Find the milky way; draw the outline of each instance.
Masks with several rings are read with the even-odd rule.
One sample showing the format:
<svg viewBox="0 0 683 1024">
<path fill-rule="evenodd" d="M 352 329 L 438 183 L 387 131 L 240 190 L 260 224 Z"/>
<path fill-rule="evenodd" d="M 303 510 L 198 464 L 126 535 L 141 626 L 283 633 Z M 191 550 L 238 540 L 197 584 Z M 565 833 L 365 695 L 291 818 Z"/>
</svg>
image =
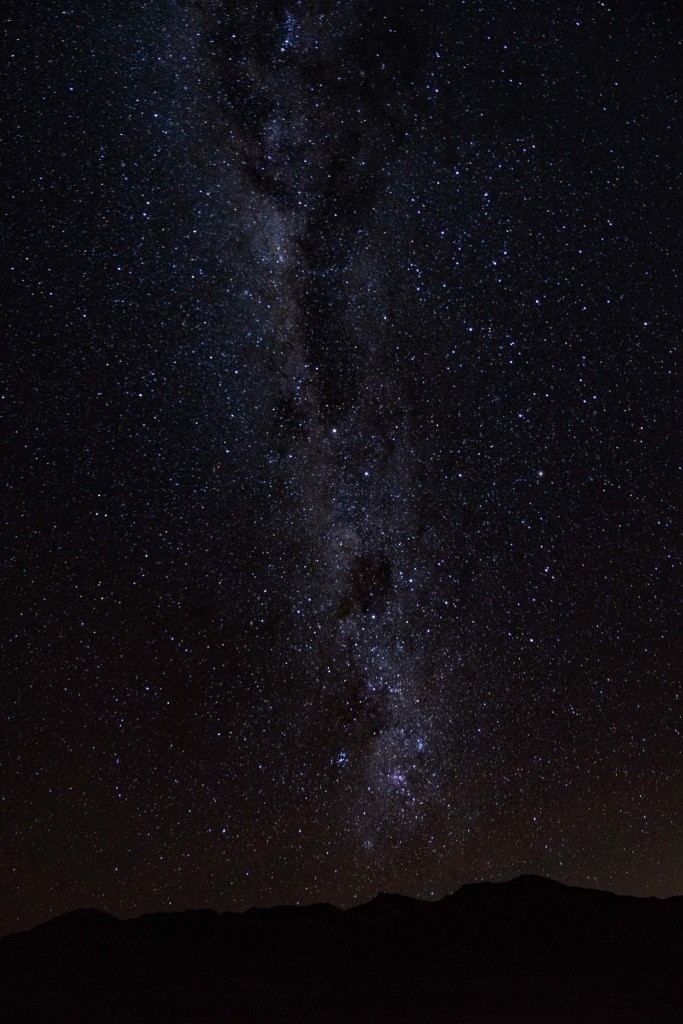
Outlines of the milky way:
<svg viewBox="0 0 683 1024">
<path fill-rule="evenodd" d="M 556 10 L 540 4 L 168 2 L 102 4 L 92 13 L 57 6 L 10 21 L 13 160 L 7 174 L 10 230 L 4 273 L 11 338 L 3 400 L 7 443 L 5 573 L 2 859 L 6 930 L 81 904 L 123 913 L 204 903 L 221 908 L 322 899 L 348 904 L 383 888 L 436 896 L 468 880 L 533 870 L 572 882 L 663 894 L 682 888 L 674 807 L 680 788 L 680 670 L 676 668 L 673 434 L 675 430 L 672 169 L 676 118 L 673 5 L 581 3 Z"/>
</svg>

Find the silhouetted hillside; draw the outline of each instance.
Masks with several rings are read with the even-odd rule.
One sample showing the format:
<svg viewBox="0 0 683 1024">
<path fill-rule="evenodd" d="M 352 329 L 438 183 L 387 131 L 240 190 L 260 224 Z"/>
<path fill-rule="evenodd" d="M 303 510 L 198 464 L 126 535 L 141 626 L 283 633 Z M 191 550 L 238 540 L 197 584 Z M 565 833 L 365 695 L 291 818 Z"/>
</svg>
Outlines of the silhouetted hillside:
<svg viewBox="0 0 683 1024">
<path fill-rule="evenodd" d="M 96 910 L 77 910 L 27 932 L 0 939 L 0 1002 L 7 1022 L 90 1024 L 194 1024 L 476 1024 L 679 1024 L 683 1018 L 683 898 L 641 899 L 570 887 L 534 876 L 523 876 L 507 883 L 469 885 L 435 903 L 381 893 L 367 904 L 344 911 L 325 904 L 221 914 L 207 910 L 148 915 L 124 922 Z"/>
</svg>

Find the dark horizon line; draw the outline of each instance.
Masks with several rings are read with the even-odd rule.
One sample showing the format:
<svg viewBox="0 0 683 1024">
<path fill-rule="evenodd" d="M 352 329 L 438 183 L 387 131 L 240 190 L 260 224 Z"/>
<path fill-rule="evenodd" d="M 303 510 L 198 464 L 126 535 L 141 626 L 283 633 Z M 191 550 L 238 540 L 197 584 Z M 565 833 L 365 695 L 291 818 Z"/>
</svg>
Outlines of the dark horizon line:
<svg viewBox="0 0 683 1024">
<path fill-rule="evenodd" d="M 496 881 L 484 880 L 464 883 L 453 891 L 435 899 L 416 897 L 397 892 L 379 891 L 366 902 L 341 906 L 325 901 L 317 901 L 309 903 L 274 904 L 262 906 L 253 906 L 237 911 L 225 910 L 221 911 L 211 907 L 187 907 L 181 910 L 166 910 L 148 911 L 129 917 L 119 917 L 112 912 L 95 907 L 78 907 L 46 919 L 28 928 L 0 934 L 0 940 L 18 935 L 23 935 L 67 919 L 76 917 L 107 918 L 123 924 L 151 917 L 169 917 L 196 914 L 210 914 L 222 917 L 240 917 L 255 913 L 266 913 L 282 910 L 303 911 L 324 908 L 340 913 L 359 911 L 381 901 L 397 900 L 412 904 L 421 904 L 425 906 L 436 906 L 457 896 L 467 890 L 484 889 L 521 888 L 521 884 L 534 885 L 539 889 L 544 887 L 548 890 L 590 893 L 622 899 L 664 902 L 671 900 L 683 900 L 683 892 L 661 897 L 654 895 L 640 896 L 628 893 L 618 893 L 611 890 L 564 883 L 548 876 L 531 873 L 522 873 L 507 879 Z"/>
</svg>

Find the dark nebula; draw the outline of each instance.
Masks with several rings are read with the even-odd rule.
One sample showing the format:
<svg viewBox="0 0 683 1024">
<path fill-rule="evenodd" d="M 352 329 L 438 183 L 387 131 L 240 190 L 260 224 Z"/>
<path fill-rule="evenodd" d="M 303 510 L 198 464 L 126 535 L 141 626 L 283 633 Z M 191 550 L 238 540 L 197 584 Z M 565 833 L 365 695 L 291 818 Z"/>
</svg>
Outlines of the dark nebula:
<svg viewBox="0 0 683 1024">
<path fill-rule="evenodd" d="M 673 3 L 421 2 L 168 0 L 106 3 L 27 6 L 6 11 L 4 247 L 2 724 L 0 735 L 0 927 L 8 932 L 82 905 L 119 914 L 208 904 L 218 909 L 324 900 L 346 906 L 386 889 L 428 898 L 468 881 L 533 871 L 577 884 L 662 896 L 682 890 L 680 648 L 678 625 L 676 302 L 677 19 Z"/>
</svg>

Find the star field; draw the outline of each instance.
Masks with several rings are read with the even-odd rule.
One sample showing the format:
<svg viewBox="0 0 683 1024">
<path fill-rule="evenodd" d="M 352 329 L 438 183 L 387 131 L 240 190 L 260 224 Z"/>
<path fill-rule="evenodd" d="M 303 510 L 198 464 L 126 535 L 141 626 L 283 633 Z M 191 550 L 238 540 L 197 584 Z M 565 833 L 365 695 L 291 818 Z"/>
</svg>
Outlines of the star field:
<svg viewBox="0 0 683 1024">
<path fill-rule="evenodd" d="M 537 2 L 375 3 L 185 0 L 132 4 L 107 0 L 91 10 L 50 4 L 6 18 L 9 149 L 5 181 L 3 433 L 3 720 L 0 729 L 0 927 L 9 932 L 77 906 L 98 906 L 124 916 L 154 909 L 367 899 L 379 889 L 438 897 L 467 881 L 536 871 L 572 883 L 659 896 L 681 891 L 681 769 L 677 498 L 675 168 L 678 117 L 674 6 L 592 0 L 554 7 Z"/>
</svg>

